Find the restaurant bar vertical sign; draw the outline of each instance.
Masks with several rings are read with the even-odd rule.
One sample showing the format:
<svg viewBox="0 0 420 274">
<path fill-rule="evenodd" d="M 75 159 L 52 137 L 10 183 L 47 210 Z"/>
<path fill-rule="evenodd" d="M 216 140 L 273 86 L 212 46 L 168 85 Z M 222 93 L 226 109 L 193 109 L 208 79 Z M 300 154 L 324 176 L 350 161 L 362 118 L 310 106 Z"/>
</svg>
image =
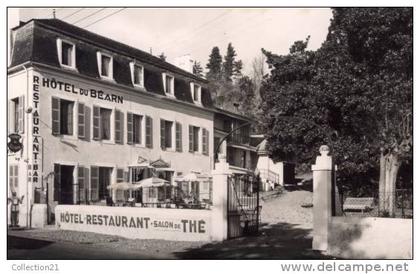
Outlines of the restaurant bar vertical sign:
<svg viewBox="0 0 420 274">
<path fill-rule="evenodd" d="M 31 123 L 32 127 L 31 131 L 32 139 L 32 159 L 29 172 L 34 188 L 40 190 L 44 190 L 41 188 L 42 174 L 41 175 L 42 170 L 41 165 L 42 161 L 41 156 L 42 158 L 42 146 L 41 148 L 42 142 L 40 134 L 40 124 L 39 105 L 40 101 L 39 84 L 39 76 L 34 75 L 33 77 L 32 107 L 33 105 L 32 114 L 32 119 Z M 41 197 L 36 195 L 35 196 L 35 201 L 40 202 Z"/>
</svg>

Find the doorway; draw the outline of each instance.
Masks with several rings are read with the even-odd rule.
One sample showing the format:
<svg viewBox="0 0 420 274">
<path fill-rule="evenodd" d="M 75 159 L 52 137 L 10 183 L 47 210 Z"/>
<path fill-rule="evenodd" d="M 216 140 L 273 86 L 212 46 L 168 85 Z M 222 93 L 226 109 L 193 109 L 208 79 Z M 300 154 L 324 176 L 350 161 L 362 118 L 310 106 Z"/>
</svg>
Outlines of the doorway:
<svg viewBox="0 0 420 274">
<path fill-rule="evenodd" d="M 74 181 L 73 174 L 74 170 L 74 166 L 62 165 L 60 165 L 60 172 L 61 178 L 60 187 L 59 204 L 74 204 L 74 189 L 73 191 Z"/>
</svg>

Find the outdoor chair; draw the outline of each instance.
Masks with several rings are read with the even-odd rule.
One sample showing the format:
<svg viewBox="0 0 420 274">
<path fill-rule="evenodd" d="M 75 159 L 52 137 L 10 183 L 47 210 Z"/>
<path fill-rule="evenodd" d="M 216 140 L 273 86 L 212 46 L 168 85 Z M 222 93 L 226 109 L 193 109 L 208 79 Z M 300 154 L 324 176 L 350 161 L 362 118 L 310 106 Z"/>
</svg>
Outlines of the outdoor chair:
<svg viewBox="0 0 420 274">
<path fill-rule="evenodd" d="M 106 205 L 109 206 L 115 206 L 115 204 L 112 199 L 113 198 L 109 196 L 107 197 L 106 198 Z"/>
</svg>

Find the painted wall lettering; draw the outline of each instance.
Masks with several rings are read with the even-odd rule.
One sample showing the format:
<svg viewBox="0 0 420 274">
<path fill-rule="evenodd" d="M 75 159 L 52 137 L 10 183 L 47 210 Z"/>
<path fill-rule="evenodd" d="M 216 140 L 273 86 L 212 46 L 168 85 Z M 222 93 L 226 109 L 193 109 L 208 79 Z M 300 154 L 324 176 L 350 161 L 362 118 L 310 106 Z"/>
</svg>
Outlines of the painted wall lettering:
<svg viewBox="0 0 420 274">
<path fill-rule="evenodd" d="M 149 217 L 139 217 L 115 215 L 99 214 L 86 214 L 66 212 L 62 212 L 60 215 L 60 223 L 81 224 L 99 226 L 106 226 L 123 228 L 152 229 L 167 231 L 178 231 L 184 233 L 206 233 L 206 222 L 203 220 L 191 220 L 183 219 L 179 221 L 153 219 Z"/>
<path fill-rule="evenodd" d="M 38 79 L 39 85 L 40 84 L 44 87 L 50 88 L 55 90 L 64 92 L 71 93 L 81 96 L 85 96 L 100 100 L 108 101 L 123 104 L 123 96 L 119 95 L 112 94 L 101 90 L 97 90 L 92 88 L 78 87 L 72 84 L 65 82 L 57 80 L 54 78 L 48 78 L 42 77 L 42 79 Z M 35 77 L 40 78 L 37 76 L 33 76 Z"/>
<path fill-rule="evenodd" d="M 32 135 L 32 153 L 31 172 L 28 176 L 36 186 L 40 181 L 40 165 L 41 161 L 40 157 L 41 153 L 41 139 L 39 129 L 40 131 L 40 125 L 39 104 L 40 100 L 39 93 L 39 88 L 40 80 L 38 76 L 33 76 L 33 83 L 32 87 L 33 91 L 32 96 L 32 103 L 33 107 L 32 112 L 32 127 L 31 131 Z"/>
</svg>

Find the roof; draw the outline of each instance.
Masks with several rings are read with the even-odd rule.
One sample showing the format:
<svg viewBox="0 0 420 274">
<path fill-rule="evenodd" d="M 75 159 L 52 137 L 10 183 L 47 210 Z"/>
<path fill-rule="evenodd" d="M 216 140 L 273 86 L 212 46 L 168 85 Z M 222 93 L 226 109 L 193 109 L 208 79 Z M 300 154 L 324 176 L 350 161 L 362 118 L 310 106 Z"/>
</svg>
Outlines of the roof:
<svg viewBox="0 0 420 274">
<path fill-rule="evenodd" d="M 114 40 L 97 34 L 58 19 L 33 19 L 23 24 L 24 25 L 32 21 L 43 26 L 52 28 L 57 31 L 67 35 L 74 36 L 78 39 L 84 40 L 103 47 L 115 52 L 158 66 L 172 72 L 178 73 L 201 82 L 209 82 L 205 79 L 197 76 L 163 60 L 153 55 L 141 50 L 119 42 Z"/>
<path fill-rule="evenodd" d="M 25 23 L 14 29 L 13 36 L 14 34 L 10 68 L 29 62 L 42 64 L 61 69 L 58 59 L 56 39 L 60 37 L 74 40 L 76 43 L 76 67 L 79 74 L 93 78 L 100 79 L 99 73 L 96 60 L 96 52 L 101 50 L 113 53 L 114 79 L 116 83 L 133 88 L 133 84 L 131 80 L 129 64 L 134 60 L 140 61 L 144 68 L 144 84 L 145 88 L 148 92 L 165 95 L 161 76 L 163 72 L 169 72 L 175 76 L 174 86 L 175 96 L 177 100 L 194 104 L 190 90 L 190 82 L 193 81 L 201 84 L 202 88 L 202 93 L 201 100 L 204 108 L 213 108 L 213 102 L 207 85 L 208 81 L 162 60 L 161 59 L 143 51 L 91 32 L 57 19 L 34 19 Z"/>
<path fill-rule="evenodd" d="M 216 107 L 214 107 L 214 111 L 217 113 L 228 116 L 232 118 L 238 119 L 244 121 L 250 122 L 254 122 L 254 120 L 252 118 L 239 114 L 226 110 Z"/>
</svg>

